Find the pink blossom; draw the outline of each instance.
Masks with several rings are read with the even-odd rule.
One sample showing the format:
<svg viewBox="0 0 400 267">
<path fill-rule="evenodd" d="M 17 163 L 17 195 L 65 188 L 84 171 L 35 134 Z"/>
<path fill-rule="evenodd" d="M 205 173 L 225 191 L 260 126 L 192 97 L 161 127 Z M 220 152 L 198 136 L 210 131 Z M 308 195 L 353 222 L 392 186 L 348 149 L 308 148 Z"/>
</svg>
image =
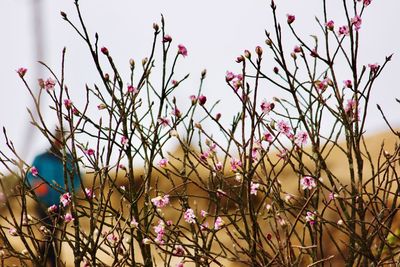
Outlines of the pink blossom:
<svg viewBox="0 0 400 267">
<path fill-rule="evenodd" d="M 265 132 L 264 132 L 263 136 L 263 140 L 269 142 L 270 144 L 273 140 L 273 137 L 271 133 L 267 131 Z"/>
<path fill-rule="evenodd" d="M 52 205 L 50 207 L 49 206 L 47 210 L 49 213 L 53 213 L 57 212 L 58 208 L 58 206 L 54 204 Z"/>
<path fill-rule="evenodd" d="M 72 106 L 73 102 L 69 99 L 64 99 L 64 104 L 65 108 L 69 110 Z"/>
<path fill-rule="evenodd" d="M 189 97 L 193 105 L 197 103 L 197 97 L 194 95 L 193 95 L 189 96 Z"/>
<path fill-rule="evenodd" d="M 328 196 L 328 198 L 330 201 L 335 199 L 336 198 L 336 194 L 334 192 L 330 192 Z"/>
<path fill-rule="evenodd" d="M 273 110 L 274 106 L 275 106 L 274 103 L 269 102 L 264 99 L 261 104 L 260 106 L 263 113 L 268 115 L 271 110 Z"/>
<path fill-rule="evenodd" d="M 318 56 L 317 48 L 315 48 L 311 50 L 310 56 L 314 57 L 318 57 L 319 55 Z"/>
<path fill-rule="evenodd" d="M 202 210 L 201 209 L 200 214 L 203 218 L 207 216 L 209 214 L 204 210 Z"/>
<path fill-rule="evenodd" d="M 159 117 L 158 122 L 162 127 L 164 127 L 170 126 L 170 119 L 166 117 L 162 117 L 164 118 L 160 118 Z"/>
<path fill-rule="evenodd" d="M 174 117 L 180 118 L 182 115 L 181 111 L 176 107 L 174 108 L 173 109 L 171 113 L 171 115 L 176 116 Z"/>
<path fill-rule="evenodd" d="M 44 83 L 45 89 L 49 91 L 49 90 L 53 90 L 55 86 L 55 84 L 56 84 L 54 80 L 50 78 L 48 78 Z"/>
<path fill-rule="evenodd" d="M 302 185 L 302 189 L 304 190 L 306 189 L 311 190 L 317 186 L 316 182 L 314 178 L 310 176 L 303 176 L 305 177 L 301 178 L 300 183 Z"/>
<path fill-rule="evenodd" d="M 331 31 L 335 30 L 334 29 L 334 21 L 333 20 L 329 20 L 331 21 L 326 22 L 325 26 Z"/>
<path fill-rule="evenodd" d="M 137 228 L 139 224 L 138 223 L 135 218 L 132 218 L 131 223 L 130 223 L 132 227 Z"/>
<path fill-rule="evenodd" d="M 214 230 L 220 230 L 224 225 L 225 224 L 222 218 L 221 217 L 217 217 L 214 224 Z"/>
<path fill-rule="evenodd" d="M 352 88 L 352 81 L 350 80 L 347 80 L 343 81 L 343 82 L 346 88 Z"/>
<path fill-rule="evenodd" d="M 189 208 L 189 209 L 186 210 L 184 214 L 184 220 L 188 223 L 193 224 L 191 223 L 195 223 L 195 221 L 196 217 L 193 210 Z"/>
<path fill-rule="evenodd" d="M 134 95 L 138 94 L 138 92 L 139 92 L 137 88 L 132 85 L 128 85 L 127 88 L 127 90 L 128 92 L 133 94 Z"/>
<path fill-rule="evenodd" d="M 226 82 L 228 82 L 232 81 L 235 77 L 234 73 L 230 71 L 227 71 L 226 74 L 225 78 Z"/>
<path fill-rule="evenodd" d="M 158 224 L 158 225 L 153 227 L 154 230 L 157 235 L 155 239 L 155 242 L 159 244 L 163 244 L 164 243 L 163 238 L 165 234 L 165 224 L 161 219 Z"/>
<path fill-rule="evenodd" d="M 152 204 L 158 208 L 162 208 L 169 204 L 169 195 L 165 195 L 163 196 L 158 196 L 154 198 L 151 199 Z"/>
<path fill-rule="evenodd" d="M 317 88 L 318 89 L 323 91 L 326 90 L 326 89 L 331 81 L 329 78 L 325 78 L 324 80 L 320 81 L 316 81 L 315 84 Z"/>
<path fill-rule="evenodd" d="M 206 161 L 207 161 L 207 160 L 209 156 L 209 152 L 208 151 L 204 151 L 206 152 L 201 153 L 200 158 L 201 160 Z"/>
<path fill-rule="evenodd" d="M 200 225 L 200 230 L 203 231 L 207 231 L 205 230 L 209 229 L 209 223 L 207 222 L 205 222 Z"/>
<path fill-rule="evenodd" d="M 68 223 L 75 220 L 72 215 L 71 213 L 66 213 L 64 217 L 64 222 L 67 223 Z"/>
<path fill-rule="evenodd" d="M 10 227 L 8 231 L 11 236 L 17 236 L 17 229 L 12 227 L 11 229 Z"/>
<path fill-rule="evenodd" d="M 188 53 L 187 50 L 185 46 L 181 44 L 179 44 L 178 47 L 178 54 L 180 54 L 185 57 L 189 54 Z"/>
<path fill-rule="evenodd" d="M 295 141 L 294 141 L 296 145 L 300 147 L 301 146 L 306 144 L 307 143 L 308 135 L 306 131 L 301 131 L 297 133 L 295 137 Z"/>
<path fill-rule="evenodd" d="M 124 147 L 128 142 L 128 138 L 126 136 L 122 136 L 121 139 L 121 143 Z"/>
<path fill-rule="evenodd" d="M 282 151 L 281 149 L 277 155 L 279 158 L 284 160 L 288 158 L 287 157 L 289 152 L 287 149 L 283 149 Z"/>
<path fill-rule="evenodd" d="M 371 4 L 372 0 L 363 0 L 363 3 L 365 7 Z"/>
<path fill-rule="evenodd" d="M 253 195 L 257 195 L 257 192 L 260 186 L 260 184 L 259 183 L 255 183 L 251 182 L 250 187 L 250 194 Z"/>
<path fill-rule="evenodd" d="M 91 188 L 85 188 L 85 194 L 87 198 L 91 199 L 96 197 Z"/>
<path fill-rule="evenodd" d="M 287 23 L 290 24 L 294 22 L 295 20 L 295 16 L 291 14 L 287 14 Z"/>
<path fill-rule="evenodd" d="M 126 187 L 123 185 L 122 184 L 119 188 L 121 189 L 119 190 L 126 191 Z"/>
<path fill-rule="evenodd" d="M 339 35 L 341 35 L 348 36 L 350 32 L 349 27 L 346 25 L 339 27 Z"/>
<path fill-rule="evenodd" d="M 19 68 L 18 68 L 17 72 L 20 77 L 23 78 L 25 75 L 27 71 L 27 69 L 22 67 L 21 67 Z"/>
<path fill-rule="evenodd" d="M 357 104 L 356 100 L 352 99 L 348 99 L 350 100 L 347 100 L 347 103 L 344 109 L 346 113 L 349 113 L 355 110 L 357 105 Z"/>
<path fill-rule="evenodd" d="M 293 52 L 296 53 L 301 53 L 302 49 L 300 46 L 296 45 L 294 48 Z"/>
<path fill-rule="evenodd" d="M 223 164 L 221 162 L 217 162 L 215 165 L 215 169 L 218 171 L 221 171 L 223 167 Z"/>
<path fill-rule="evenodd" d="M 38 176 L 39 173 L 37 168 L 34 166 L 32 166 L 30 170 L 30 171 L 33 177 L 34 175 L 34 177 Z"/>
<path fill-rule="evenodd" d="M 375 64 L 368 64 L 369 69 L 370 67 L 371 72 L 376 72 L 380 66 L 379 65 L 378 63 L 373 63 Z"/>
<path fill-rule="evenodd" d="M 237 171 L 238 168 L 242 166 L 242 162 L 238 159 L 234 158 L 232 158 L 230 162 L 230 164 L 232 171 Z"/>
<path fill-rule="evenodd" d="M 279 132 L 287 136 L 290 136 L 291 127 L 290 126 L 288 123 L 282 120 L 278 122 L 278 126 Z"/>
<path fill-rule="evenodd" d="M 172 80 L 171 82 L 174 87 L 177 86 L 178 82 L 177 80 Z"/>
<path fill-rule="evenodd" d="M 101 50 L 102 53 L 106 55 L 110 54 L 109 53 L 108 49 L 106 47 L 102 47 Z"/>
<path fill-rule="evenodd" d="M 93 156 L 95 152 L 95 150 L 91 148 L 88 149 L 84 151 L 86 155 L 87 154 L 89 156 Z"/>
<path fill-rule="evenodd" d="M 201 105 L 202 106 L 206 103 L 207 99 L 206 96 L 202 95 L 201 94 L 198 98 L 200 106 Z"/>
<path fill-rule="evenodd" d="M 311 224 L 309 225 L 314 225 L 316 222 L 316 213 L 312 211 L 307 211 L 305 219 L 307 223 Z"/>
<path fill-rule="evenodd" d="M 178 256 L 180 257 L 184 255 L 185 251 L 183 247 L 183 246 L 180 245 L 176 245 L 173 252 L 173 255 Z"/>
<path fill-rule="evenodd" d="M 181 262 L 177 264 L 176 267 L 184 267 L 184 266 L 183 262 Z"/>
<path fill-rule="evenodd" d="M 107 240 L 113 245 L 115 245 L 116 242 L 118 242 L 118 236 L 117 236 L 113 233 L 111 233 L 107 235 Z"/>
<path fill-rule="evenodd" d="M 157 165 L 161 168 L 166 168 L 168 164 L 168 162 L 169 160 L 165 158 L 164 158 L 160 160 Z"/>
<path fill-rule="evenodd" d="M 172 37 L 170 35 L 166 34 L 165 36 L 164 34 L 163 41 L 165 43 L 167 43 L 172 41 Z"/>
<path fill-rule="evenodd" d="M 60 196 L 60 201 L 63 206 L 63 207 L 67 207 L 71 202 L 71 194 L 68 192 Z"/>
<path fill-rule="evenodd" d="M 356 31 L 358 31 L 361 27 L 362 22 L 362 18 L 358 15 L 355 16 L 355 17 L 351 19 L 351 21 L 354 26 Z"/>
</svg>

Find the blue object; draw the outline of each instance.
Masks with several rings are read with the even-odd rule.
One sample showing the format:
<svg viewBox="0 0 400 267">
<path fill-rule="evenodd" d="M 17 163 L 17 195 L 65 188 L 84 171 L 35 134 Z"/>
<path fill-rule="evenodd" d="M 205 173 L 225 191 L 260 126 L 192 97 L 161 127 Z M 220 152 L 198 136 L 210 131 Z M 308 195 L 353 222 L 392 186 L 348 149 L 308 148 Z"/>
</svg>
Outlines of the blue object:
<svg viewBox="0 0 400 267">
<path fill-rule="evenodd" d="M 38 170 L 38 174 L 36 177 L 29 171 L 27 178 L 32 188 L 34 188 L 36 195 L 41 202 L 48 207 L 54 204 L 58 205 L 60 201 L 60 193 L 42 181 L 45 180 L 51 185 L 56 188 L 58 186 L 64 189 L 67 188 L 67 192 L 72 192 L 70 173 L 74 170 L 73 176 L 73 181 L 75 190 L 79 190 L 80 182 L 79 174 L 76 168 L 74 169 L 72 163 L 72 156 L 68 154 L 66 167 L 68 187 L 65 187 L 64 174 L 64 168 L 61 154 L 58 150 L 52 149 L 35 157 L 32 165 Z M 53 181 L 55 181 L 57 185 L 55 185 Z"/>
</svg>

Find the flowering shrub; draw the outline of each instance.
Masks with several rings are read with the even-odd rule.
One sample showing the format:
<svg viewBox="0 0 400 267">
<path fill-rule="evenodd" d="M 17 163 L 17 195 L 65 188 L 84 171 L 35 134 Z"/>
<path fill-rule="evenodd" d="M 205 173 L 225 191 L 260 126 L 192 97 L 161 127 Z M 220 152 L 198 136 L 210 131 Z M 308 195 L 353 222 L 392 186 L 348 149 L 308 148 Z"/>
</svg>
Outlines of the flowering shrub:
<svg viewBox="0 0 400 267">
<path fill-rule="evenodd" d="M 251 266 L 283 266 L 337 264 L 372 266 L 399 263 L 398 233 L 394 222 L 398 217 L 398 175 L 399 147 L 383 149 L 372 157 L 364 140 L 364 131 L 370 94 L 374 83 L 392 57 L 388 57 L 380 64 L 360 65 L 358 55 L 359 35 L 363 33 L 362 16 L 372 1 L 350 1 L 355 9 L 348 9 L 349 2 L 343 1 L 347 19 L 341 27 L 330 17 L 323 0 L 323 18 L 318 20 L 321 29 L 319 42 L 310 43 L 299 36 L 296 31 L 296 16 L 288 13 L 286 22 L 281 25 L 277 18 L 277 6 L 271 1 L 274 23 L 273 32 L 266 32 L 266 47 L 257 46 L 253 52 L 246 50 L 236 60 L 236 71 L 227 71 L 225 79 L 228 87 L 236 97 L 238 110 L 229 126 L 223 125 L 212 98 L 203 94 L 201 90 L 206 71 L 200 75 L 200 90 L 189 98 L 189 108 L 178 107 L 174 92 L 188 77 L 177 77 L 175 72 L 180 60 L 189 58 L 187 48 L 183 44 L 175 45 L 166 31 L 163 17 L 160 26 L 154 23 L 154 40 L 150 55 L 142 60 L 140 67 L 130 59 L 130 77 L 122 77 L 113 60 L 112 48 L 100 47 L 100 39 L 96 33 L 94 41 L 86 28 L 77 0 L 75 0 L 79 21 L 74 22 L 62 11 L 62 18 L 69 23 L 87 45 L 102 84 L 86 88 L 87 96 L 94 98 L 83 107 L 75 106 L 69 95 L 64 76 L 64 65 L 59 76 L 48 67 L 50 78 L 39 79 L 40 95 L 36 96 L 25 80 L 28 71 L 24 68 L 16 70 L 39 108 L 39 97 L 51 98 L 51 109 L 56 113 L 62 137 L 55 140 L 60 144 L 64 170 L 72 162 L 72 172 L 79 172 L 80 189 L 70 188 L 74 175 L 65 175 L 65 185 L 55 184 L 43 178 L 37 168 L 26 163 L 12 165 L 16 160 L 1 160 L 20 179 L 18 186 L 9 193 L 3 205 L 8 214 L 1 214 L 2 261 L 13 258 L 21 264 L 45 265 L 50 251 L 41 252 L 40 246 L 51 243 L 58 258 L 66 247 L 72 249 L 74 266 L 152 266 L 160 261 L 166 266 L 182 266 L 193 263 L 197 266 L 240 264 Z M 39 202 L 36 191 L 27 178 L 29 172 L 60 193 L 60 201 L 46 208 L 46 221 L 33 213 L 27 202 Z M 270 96 L 260 101 L 260 91 L 263 86 L 277 87 L 287 93 L 287 97 L 280 99 Z M 55 138 L 38 110 L 40 119 L 32 122 L 51 143 Z M 292 52 L 284 51 L 282 30 L 291 32 L 297 41 Z M 340 54 L 346 60 L 347 77 L 337 75 L 335 62 Z M 261 68 L 268 48 L 277 65 L 272 71 Z M 226 141 L 219 141 L 201 123 L 208 120 Z M 152 83 L 154 66 L 162 66 L 160 87 Z M 341 174 L 328 162 L 333 155 L 342 157 Z M 103 118 L 89 118 L 88 111 L 94 105 Z M 177 141 L 181 153 L 170 153 L 166 146 Z M 16 239 L 21 240 L 23 249 L 19 251 L 13 244 Z M 155 58 L 155 49 L 161 47 L 161 58 Z M 201 114 L 204 118 L 198 122 L 196 114 Z M 19 211 L 13 208 L 12 203 L 18 203 Z M 10 149 L 17 155 L 6 135 Z M 101 64 L 101 58 L 106 60 L 106 66 Z"/>
</svg>

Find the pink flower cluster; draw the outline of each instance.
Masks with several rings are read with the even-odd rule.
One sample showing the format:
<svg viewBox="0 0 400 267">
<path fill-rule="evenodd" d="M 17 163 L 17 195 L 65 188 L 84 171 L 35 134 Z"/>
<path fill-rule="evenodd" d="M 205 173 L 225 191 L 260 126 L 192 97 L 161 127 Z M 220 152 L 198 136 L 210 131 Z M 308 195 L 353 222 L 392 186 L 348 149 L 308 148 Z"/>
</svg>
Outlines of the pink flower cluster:
<svg viewBox="0 0 400 267">
<path fill-rule="evenodd" d="M 155 225 L 153 228 L 156 234 L 155 242 L 159 244 L 163 244 L 164 242 L 163 238 L 165 234 L 165 224 L 161 219 L 156 227 Z"/>
<path fill-rule="evenodd" d="M 160 118 L 157 120 L 159 124 L 163 127 L 171 126 L 170 125 L 170 119 L 166 117 L 161 117 L 163 118 Z"/>
<path fill-rule="evenodd" d="M 178 47 L 178 54 L 180 54 L 184 57 L 186 57 L 188 54 L 188 52 L 185 46 L 181 44 L 179 44 Z"/>
<path fill-rule="evenodd" d="M 293 137 L 293 134 L 291 132 L 292 128 L 290 126 L 288 122 L 282 120 L 278 122 L 278 129 L 280 133 L 285 135 L 286 136 L 290 139 L 294 138 Z"/>
<path fill-rule="evenodd" d="M 158 208 L 162 208 L 169 204 L 169 195 L 165 195 L 163 196 L 158 196 L 154 198 L 151 199 L 152 204 Z"/>
<path fill-rule="evenodd" d="M 230 165 L 233 172 L 234 170 L 234 172 L 238 170 L 238 168 L 242 166 L 242 162 L 238 159 L 234 158 L 232 158 L 230 162 Z"/>
<path fill-rule="evenodd" d="M 214 230 L 220 230 L 224 225 L 225 224 L 222 218 L 221 217 L 217 217 L 214 224 Z"/>
<path fill-rule="evenodd" d="M 261 103 L 260 107 L 261 107 L 262 112 L 267 115 L 268 115 L 270 111 L 274 109 L 275 104 L 267 101 L 264 99 Z"/>
<path fill-rule="evenodd" d="M 193 210 L 189 208 L 189 209 L 186 210 L 184 214 L 184 220 L 188 223 L 193 224 L 191 223 L 195 223 L 196 217 Z"/>
<path fill-rule="evenodd" d="M 67 207 L 71 202 L 71 194 L 68 192 L 60 196 L 60 201 L 63 206 L 63 207 Z"/>
<path fill-rule="evenodd" d="M 167 160 L 169 159 L 164 158 L 160 160 L 157 165 L 161 168 L 165 169 L 167 166 L 169 161 Z"/>
<path fill-rule="evenodd" d="M 309 225 L 314 225 L 316 222 L 316 213 L 312 211 L 307 211 L 305 219 L 307 223 L 311 224 Z"/>
<path fill-rule="evenodd" d="M 250 187 L 250 194 L 253 195 L 257 195 L 257 192 L 260 186 L 260 184 L 259 183 L 255 183 L 251 182 Z"/>
<path fill-rule="evenodd" d="M 37 168 L 34 166 L 32 166 L 30 170 L 30 171 L 33 177 L 34 175 L 34 177 L 38 176 L 39 173 Z"/>
<path fill-rule="evenodd" d="M 311 190 L 317 186 L 316 182 L 314 178 L 310 176 L 303 176 L 305 177 L 301 178 L 300 183 L 302 185 L 302 189 L 304 190 L 306 189 Z"/>
<path fill-rule="evenodd" d="M 225 78 L 226 82 L 230 83 L 235 90 L 236 92 L 242 85 L 243 78 L 242 74 L 238 74 L 236 75 L 233 73 L 227 70 Z"/>
<path fill-rule="evenodd" d="M 67 223 L 68 223 L 75 220 L 71 213 L 66 213 L 64 217 L 64 222 Z"/>
<path fill-rule="evenodd" d="M 22 67 L 20 68 L 18 68 L 17 72 L 20 77 L 23 78 L 25 75 L 27 71 L 27 69 Z"/>
<path fill-rule="evenodd" d="M 296 135 L 294 141 L 295 144 L 300 147 L 306 144 L 308 139 L 308 135 L 306 131 L 299 131 Z"/>
</svg>

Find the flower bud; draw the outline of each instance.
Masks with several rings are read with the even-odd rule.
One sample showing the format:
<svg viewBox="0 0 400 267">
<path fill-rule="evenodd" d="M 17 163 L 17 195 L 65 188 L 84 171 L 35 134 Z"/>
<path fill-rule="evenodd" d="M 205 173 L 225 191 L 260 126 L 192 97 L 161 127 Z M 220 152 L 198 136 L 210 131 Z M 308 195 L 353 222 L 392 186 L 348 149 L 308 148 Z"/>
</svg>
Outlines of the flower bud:
<svg viewBox="0 0 400 267">
<path fill-rule="evenodd" d="M 199 100 L 199 104 L 202 106 L 206 103 L 207 99 L 206 96 L 202 95 L 200 95 L 198 99 Z"/>
<path fill-rule="evenodd" d="M 273 69 L 274 73 L 277 74 L 279 73 L 279 71 L 278 67 L 275 66 Z"/>
<path fill-rule="evenodd" d="M 101 50 L 101 51 L 103 54 L 108 56 L 109 54 L 109 52 L 107 48 L 106 47 L 102 47 Z"/>
<path fill-rule="evenodd" d="M 272 44 L 272 40 L 269 38 L 265 40 L 265 43 L 269 46 L 273 45 Z"/>
<path fill-rule="evenodd" d="M 261 58 L 263 51 L 262 49 L 261 46 L 257 46 L 255 49 L 255 51 L 259 58 L 260 56 Z"/>
<path fill-rule="evenodd" d="M 109 77 L 110 78 L 108 73 L 105 73 L 104 78 L 106 81 L 109 81 Z"/>
<path fill-rule="evenodd" d="M 60 11 L 60 14 L 65 21 L 67 19 L 67 15 L 64 11 Z"/>
<path fill-rule="evenodd" d="M 169 35 L 165 35 L 163 38 L 163 42 L 166 43 L 168 43 L 172 41 L 172 37 Z"/>
<path fill-rule="evenodd" d="M 135 65 L 135 63 L 134 59 L 130 59 L 129 62 L 131 69 L 134 69 Z"/>
<path fill-rule="evenodd" d="M 159 29 L 159 25 L 157 23 L 153 23 L 153 28 L 157 33 Z"/>
<path fill-rule="evenodd" d="M 206 77 L 207 71 L 205 68 L 201 73 L 201 78 L 204 79 Z"/>
<path fill-rule="evenodd" d="M 295 16 L 291 14 L 287 14 L 287 22 L 288 24 L 292 24 L 295 20 Z"/>
<path fill-rule="evenodd" d="M 215 120 L 218 121 L 219 121 L 219 120 L 221 117 L 221 113 L 217 113 L 215 116 Z"/>
<path fill-rule="evenodd" d="M 251 58 L 251 54 L 249 50 L 245 50 L 244 52 L 244 56 L 248 59 L 250 59 Z"/>
<path fill-rule="evenodd" d="M 146 57 L 142 59 L 142 65 L 143 67 L 147 64 L 148 60 L 148 58 Z"/>
<path fill-rule="evenodd" d="M 244 61 L 244 59 L 243 55 L 241 55 L 237 57 L 236 60 L 237 63 L 240 63 Z"/>
</svg>

